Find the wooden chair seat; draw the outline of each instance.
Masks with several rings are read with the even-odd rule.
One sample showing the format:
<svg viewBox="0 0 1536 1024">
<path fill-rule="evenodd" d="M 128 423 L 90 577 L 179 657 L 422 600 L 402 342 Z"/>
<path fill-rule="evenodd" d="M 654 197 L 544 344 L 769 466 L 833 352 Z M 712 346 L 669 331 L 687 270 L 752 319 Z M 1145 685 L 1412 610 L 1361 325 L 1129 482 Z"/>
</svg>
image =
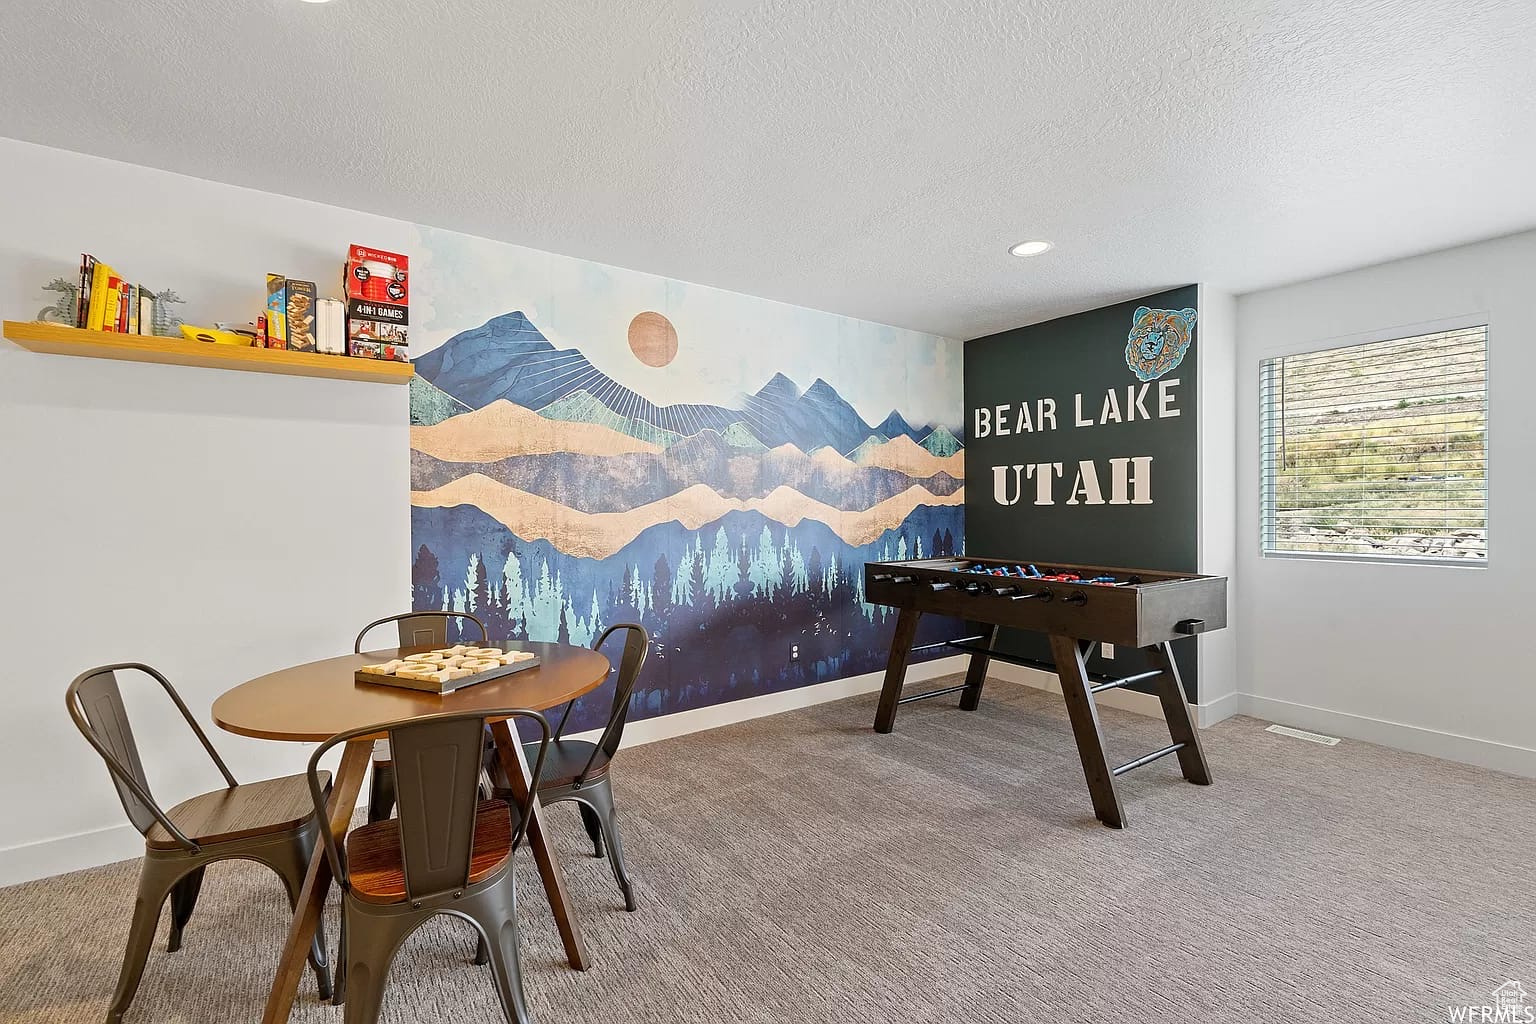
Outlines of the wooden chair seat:
<svg viewBox="0 0 1536 1024">
<path fill-rule="evenodd" d="M 171 808 L 167 814 L 171 821 L 199 846 L 213 845 L 291 830 L 300 826 L 315 814 L 307 777 L 301 774 L 235 786 L 194 797 Z M 174 850 L 183 849 L 162 825 L 155 821 L 145 832 L 146 843 L 149 849 Z M 323 773 L 323 784 L 329 785 L 330 773 Z"/>
<path fill-rule="evenodd" d="M 352 894 L 364 902 L 385 905 L 406 902 L 407 896 L 398 817 L 360 826 L 346 837 L 347 866 Z M 508 804 L 500 800 L 489 800 L 478 803 L 468 885 L 483 881 L 504 866 L 511 853 L 512 826 Z"/>
<path fill-rule="evenodd" d="M 592 766 L 584 781 L 591 782 L 606 776 L 610 760 L 606 752 L 598 751 L 596 758 L 591 757 L 597 745 L 585 740 L 557 739 L 549 743 L 544 766 L 539 783 L 540 791 L 565 787 L 572 784 L 592 760 Z M 536 754 L 538 744 L 530 744 L 524 746 L 530 762 Z"/>
</svg>

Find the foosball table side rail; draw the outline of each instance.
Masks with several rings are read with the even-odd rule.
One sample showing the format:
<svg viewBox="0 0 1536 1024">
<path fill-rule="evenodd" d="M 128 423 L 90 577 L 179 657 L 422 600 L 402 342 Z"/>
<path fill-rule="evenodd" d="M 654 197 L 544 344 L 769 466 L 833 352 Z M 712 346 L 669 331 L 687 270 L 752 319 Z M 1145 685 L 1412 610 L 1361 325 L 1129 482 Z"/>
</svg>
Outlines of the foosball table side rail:
<svg viewBox="0 0 1536 1024">
<path fill-rule="evenodd" d="M 870 603 L 1045 633 L 1084 637 L 1125 647 L 1146 648 L 1171 640 L 1226 627 L 1226 579 L 1221 577 L 1190 577 L 1174 583 L 1119 587 L 988 577 L 968 579 L 924 577 L 895 568 L 871 565 L 866 570 L 866 599 Z"/>
</svg>

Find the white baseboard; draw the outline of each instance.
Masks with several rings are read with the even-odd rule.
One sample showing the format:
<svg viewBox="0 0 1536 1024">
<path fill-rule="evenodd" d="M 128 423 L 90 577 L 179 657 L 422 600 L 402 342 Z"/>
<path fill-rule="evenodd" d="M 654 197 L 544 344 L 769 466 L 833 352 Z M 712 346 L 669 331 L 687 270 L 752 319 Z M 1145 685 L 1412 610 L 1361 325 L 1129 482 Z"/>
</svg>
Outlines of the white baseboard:
<svg viewBox="0 0 1536 1024">
<path fill-rule="evenodd" d="M 1245 713 L 1245 695 L 1233 691 L 1206 704 L 1195 704 L 1197 727 L 1205 729 L 1235 715 Z"/>
<path fill-rule="evenodd" d="M 629 723 L 624 734 L 624 746 L 639 745 L 880 690 L 884 676 L 881 671 Z M 0 887 L 137 857 L 143 854 L 143 838 L 126 822 L 98 830 L 48 839 L 0 850 Z M 906 681 L 918 682 L 965 670 L 969 656 L 958 655 L 911 665 Z M 360 805 L 367 801 L 367 786 L 359 794 Z M 579 738 L 595 739 L 599 732 L 595 730 Z"/>
<path fill-rule="evenodd" d="M 125 820 L 119 824 L 96 830 L 33 842 L 0 850 L 0 887 L 143 856 L 144 838 Z"/>
<path fill-rule="evenodd" d="M 880 690 L 885 674 L 881 671 L 676 713 L 628 723 L 624 735 L 624 746 L 639 745 L 807 707 Z M 966 670 L 969 655 L 957 655 L 910 665 L 906 677 L 907 683 L 919 682 Z M 595 739 L 599 730 L 580 734 L 580 738 Z"/>
<path fill-rule="evenodd" d="M 1252 694 L 1238 694 L 1242 707 L 1240 713 L 1271 722 L 1460 762 L 1526 777 L 1536 777 L 1536 750 L 1432 729 L 1325 709 Z"/>
<path fill-rule="evenodd" d="M 1060 680 L 1054 673 L 995 661 L 989 667 L 988 679 L 997 679 L 1025 685 L 1052 693 L 1061 694 Z M 1119 709 L 1159 719 L 1163 717 L 1160 700 L 1157 696 L 1124 689 L 1114 689 L 1095 695 L 1094 700 L 1099 706 Z"/>
<path fill-rule="evenodd" d="M 1093 696 L 1099 706 L 1113 708 L 1159 719 L 1164 719 L 1160 698 L 1155 695 L 1127 689 L 1114 689 Z M 994 661 L 989 668 L 989 677 L 1017 683 L 1057 694 L 1062 693 L 1059 679 L 1054 673 Z M 1240 694 L 1229 694 L 1208 705 L 1193 705 L 1197 728 L 1204 729 L 1236 714 L 1243 713 Z"/>
</svg>

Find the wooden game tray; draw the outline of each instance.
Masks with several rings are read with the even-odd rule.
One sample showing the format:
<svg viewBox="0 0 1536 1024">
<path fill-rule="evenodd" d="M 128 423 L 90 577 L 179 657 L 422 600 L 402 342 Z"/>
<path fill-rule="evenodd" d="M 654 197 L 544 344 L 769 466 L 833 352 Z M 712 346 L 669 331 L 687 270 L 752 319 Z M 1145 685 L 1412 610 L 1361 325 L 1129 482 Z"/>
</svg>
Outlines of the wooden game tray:
<svg viewBox="0 0 1536 1024">
<path fill-rule="evenodd" d="M 356 682 L 410 689 L 428 693 L 445 694 L 470 686 L 495 680 L 540 666 L 541 660 L 536 654 L 533 658 L 479 672 L 472 675 L 440 682 L 432 680 L 371 673 L 358 671 L 353 675 Z"/>
</svg>

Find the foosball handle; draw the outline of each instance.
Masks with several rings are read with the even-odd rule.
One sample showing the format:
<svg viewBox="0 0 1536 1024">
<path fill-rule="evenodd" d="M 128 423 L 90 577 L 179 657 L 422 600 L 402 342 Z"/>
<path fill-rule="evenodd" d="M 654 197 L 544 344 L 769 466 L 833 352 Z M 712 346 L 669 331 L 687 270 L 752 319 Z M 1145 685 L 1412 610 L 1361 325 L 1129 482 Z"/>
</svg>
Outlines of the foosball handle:
<svg viewBox="0 0 1536 1024">
<path fill-rule="evenodd" d="M 952 585 L 944 582 L 935 582 L 929 584 L 930 589 L 936 592 L 945 590 L 952 589 Z"/>
<path fill-rule="evenodd" d="M 1047 602 L 1053 599 L 1053 594 L 1051 590 L 1046 589 L 1031 593 L 1017 595 L 1010 598 L 1013 601 L 1021 601 L 1033 599 L 1040 599 Z"/>
<path fill-rule="evenodd" d="M 889 574 L 876 574 L 872 576 L 872 582 L 884 582 L 892 580 L 892 576 Z"/>
<path fill-rule="evenodd" d="M 1183 635 L 1196 635 L 1205 632 L 1206 628 L 1205 620 L 1199 619 L 1187 619 L 1179 621 L 1175 624 L 1174 631 Z"/>
<path fill-rule="evenodd" d="M 1017 593 L 1017 587 L 1005 586 L 994 589 L 992 593 L 998 596 L 1009 596 Z"/>
<path fill-rule="evenodd" d="M 1075 591 L 1063 599 L 1064 603 L 1081 606 L 1087 603 L 1087 595 L 1080 591 Z"/>
<path fill-rule="evenodd" d="M 895 576 L 892 581 L 897 584 L 904 584 L 914 582 L 915 577 L 907 576 Z"/>
</svg>

